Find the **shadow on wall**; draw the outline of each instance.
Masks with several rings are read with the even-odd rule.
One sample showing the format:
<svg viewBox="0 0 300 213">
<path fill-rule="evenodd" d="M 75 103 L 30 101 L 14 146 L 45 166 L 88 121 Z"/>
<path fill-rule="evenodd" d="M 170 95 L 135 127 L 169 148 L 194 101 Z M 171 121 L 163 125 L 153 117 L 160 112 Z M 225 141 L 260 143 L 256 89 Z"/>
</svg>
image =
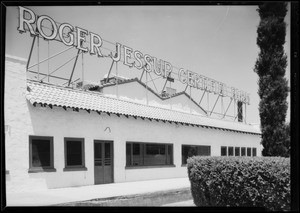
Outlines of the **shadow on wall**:
<svg viewBox="0 0 300 213">
<path fill-rule="evenodd" d="M 6 178 L 5 176 L 6 180 L 6 181 L 10 181 L 11 179 L 11 175 L 10 177 L 9 171 L 6 171 Z"/>
</svg>

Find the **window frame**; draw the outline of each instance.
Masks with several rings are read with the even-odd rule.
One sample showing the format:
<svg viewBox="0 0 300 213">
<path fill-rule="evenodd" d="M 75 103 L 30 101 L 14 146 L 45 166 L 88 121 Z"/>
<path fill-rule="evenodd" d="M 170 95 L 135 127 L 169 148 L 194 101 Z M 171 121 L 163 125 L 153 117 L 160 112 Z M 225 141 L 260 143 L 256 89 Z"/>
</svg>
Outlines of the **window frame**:
<svg viewBox="0 0 300 213">
<path fill-rule="evenodd" d="M 246 155 L 247 157 L 251 157 L 252 155 L 252 148 L 251 147 L 247 147 L 246 150 Z M 250 155 L 248 155 L 248 151 L 250 150 Z"/>
<path fill-rule="evenodd" d="M 252 147 L 252 157 L 256 157 L 257 155 L 257 148 L 256 147 Z M 255 153 L 255 155 L 253 154 Z M 254 151 L 255 149 L 255 152 Z"/>
<path fill-rule="evenodd" d="M 221 151 L 220 156 L 228 156 L 228 146 L 221 146 Z M 225 155 L 222 155 L 222 148 L 225 148 Z"/>
<path fill-rule="evenodd" d="M 125 169 L 129 169 L 146 168 L 151 168 L 170 167 L 175 167 L 174 162 L 174 151 L 173 144 L 171 143 L 158 143 L 146 142 L 126 141 L 125 146 L 126 160 L 125 165 Z M 165 147 L 165 158 L 166 156 L 165 164 L 151 165 L 145 165 L 146 147 L 148 145 L 164 145 Z M 139 144 L 140 148 L 140 154 L 141 158 L 138 160 L 142 162 L 142 165 L 133 165 L 133 144 Z M 127 158 L 127 145 L 129 145 L 130 149 L 130 156 L 129 158 L 130 162 L 128 165 Z M 172 151 L 171 156 L 169 153 L 169 148 L 170 146 Z M 170 160 L 168 160 L 168 155 L 169 157 L 170 155 Z M 168 163 L 169 161 L 169 165 Z"/>
<path fill-rule="evenodd" d="M 235 146 L 228 146 L 227 152 L 227 156 L 235 156 L 234 150 L 235 152 L 234 147 Z M 232 150 L 232 155 L 229 155 L 231 148 Z"/>
<path fill-rule="evenodd" d="M 43 136 L 29 135 L 29 167 L 28 171 L 29 173 L 46 172 L 56 172 L 56 170 L 54 167 L 54 146 L 53 142 L 54 140 L 53 136 Z M 32 160 L 33 155 L 32 144 L 33 140 L 40 140 L 49 140 L 50 144 L 50 166 L 40 167 L 35 167 L 31 164 L 33 163 Z"/>
<path fill-rule="evenodd" d="M 257 155 L 257 148 L 255 147 L 241 147 L 225 146 L 221 146 L 221 155 L 219 156 L 231 156 L 240 157 L 238 156 L 243 157 L 256 157 Z M 229 155 L 229 148 L 233 148 L 233 155 Z M 222 155 L 222 149 L 225 148 L 226 154 L 227 155 Z M 240 155 L 237 155 L 237 149 L 239 150 L 238 153 Z M 250 155 L 248 155 L 248 153 L 250 150 Z M 255 155 L 252 154 L 256 153 L 255 154 Z M 254 151 L 255 149 L 255 153 Z"/>
<path fill-rule="evenodd" d="M 85 166 L 85 138 L 69 137 L 64 137 L 64 158 L 65 166 L 63 170 L 64 171 L 85 171 L 88 169 Z M 80 141 L 81 143 L 81 153 L 82 157 L 81 161 L 81 165 L 67 165 L 67 141 Z"/>
<path fill-rule="evenodd" d="M 234 156 L 238 157 L 238 156 L 241 156 L 241 147 L 234 147 Z M 238 153 L 237 153 L 237 150 L 238 150 Z M 237 155 L 238 154 L 238 155 Z"/>
<path fill-rule="evenodd" d="M 242 157 L 246 157 L 247 155 L 247 148 L 245 147 L 241 147 L 241 155 Z M 244 153 L 243 154 L 243 152 L 244 152 Z"/>
</svg>

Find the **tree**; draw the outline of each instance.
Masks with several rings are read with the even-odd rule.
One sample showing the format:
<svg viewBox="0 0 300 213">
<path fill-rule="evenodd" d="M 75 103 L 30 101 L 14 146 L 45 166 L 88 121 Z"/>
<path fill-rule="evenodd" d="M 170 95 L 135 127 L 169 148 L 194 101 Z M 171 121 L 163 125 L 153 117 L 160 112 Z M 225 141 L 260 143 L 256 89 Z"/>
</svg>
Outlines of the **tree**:
<svg viewBox="0 0 300 213">
<path fill-rule="evenodd" d="M 255 65 L 254 71 L 258 74 L 259 78 L 258 82 L 259 88 L 258 93 L 260 98 L 259 111 L 261 123 L 262 141 L 263 148 L 262 153 L 263 156 L 287 156 L 287 151 L 285 145 L 287 138 L 285 121 L 287 109 L 288 82 L 285 77 L 285 71 L 287 64 L 287 57 L 284 51 L 284 47 L 286 32 L 286 24 L 284 21 L 287 11 L 287 2 L 266 2 L 259 5 L 258 11 L 260 18 L 260 22 L 257 31 L 257 44 L 260 49 L 259 55 Z"/>
<path fill-rule="evenodd" d="M 290 140 L 290 133 L 291 135 L 290 130 L 290 123 L 287 123 L 285 126 L 286 136 L 286 140 L 284 144 L 284 146 L 286 150 L 286 154 L 283 156 L 287 156 L 290 157 L 290 151 L 291 147 Z"/>
</svg>

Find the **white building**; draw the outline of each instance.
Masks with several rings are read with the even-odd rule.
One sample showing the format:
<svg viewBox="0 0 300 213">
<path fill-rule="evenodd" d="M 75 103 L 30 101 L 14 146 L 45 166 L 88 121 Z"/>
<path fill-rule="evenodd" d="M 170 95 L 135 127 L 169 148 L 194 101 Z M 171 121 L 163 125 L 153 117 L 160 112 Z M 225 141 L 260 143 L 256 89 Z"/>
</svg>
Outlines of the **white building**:
<svg viewBox="0 0 300 213">
<path fill-rule="evenodd" d="M 181 177 L 187 177 L 186 159 L 190 155 L 203 155 L 218 156 L 222 155 L 253 156 L 261 156 L 260 134 L 259 130 L 248 124 L 214 119 L 207 116 L 205 111 L 185 93 L 176 94 L 171 98 L 163 98 L 149 89 L 145 89 L 143 83 L 136 79 L 130 79 L 118 82 L 118 86 L 113 83 L 84 90 L 83 87 L 77 88 L 68 88 L 34 81 L 26 79 L 26 61 L 16 57 L 6 56 L 5 73 L 5 118 L 6 186 L 8 192 L 26 191 L 107 183 Z"/>
</svg>

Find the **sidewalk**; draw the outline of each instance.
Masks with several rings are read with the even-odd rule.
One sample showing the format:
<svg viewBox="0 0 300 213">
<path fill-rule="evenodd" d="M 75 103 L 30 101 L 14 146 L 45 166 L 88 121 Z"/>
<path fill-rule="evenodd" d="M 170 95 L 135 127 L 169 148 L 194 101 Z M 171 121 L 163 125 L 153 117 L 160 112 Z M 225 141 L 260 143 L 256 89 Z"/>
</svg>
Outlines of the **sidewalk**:
<svg viewBox="0 0 300 213">
<path fill-rule="evenodd" d="M 186 207 L 184 206 L 189 207 L 196 207 L 196 206 L 193 201 L 194 200 L 187 200 L 189 201 L 184 201 L 180 202 L 172 203 L 164 205 L 162 206 L 170 207 L 174 206 L 181 207 Z"/>
<path fill-rule="evenodd" d="M 58 204 L 72 202 L 104 198 L 108 198 L 122 196 L 134 195 L 154 192 L 165 191 L 175 189 L 180 189 L 190 187 L 190 183 L 188 178 L 176 178 L 172 179 L 166 179 L 143 181 L 133 182 L 117 183 L 98 185 L 92 185 L 86 186 L 65 188 L 55 189 L 50 189 L 42 191 L 31 192 L 11 193 L 7 193 L 7 206 L 45 206 Z"/>
</svg>

